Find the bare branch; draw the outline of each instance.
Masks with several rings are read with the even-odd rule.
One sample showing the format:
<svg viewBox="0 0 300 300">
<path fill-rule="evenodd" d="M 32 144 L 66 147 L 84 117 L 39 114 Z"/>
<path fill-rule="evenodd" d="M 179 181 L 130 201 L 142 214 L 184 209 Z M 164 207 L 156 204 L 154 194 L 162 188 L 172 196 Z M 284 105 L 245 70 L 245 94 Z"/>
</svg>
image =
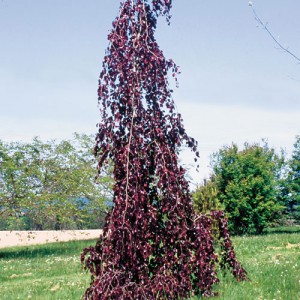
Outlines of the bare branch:
<svg viewBox="0 0 300 300">
<path fill-rule="evenodd" d="M 249 5 L 251 8 L 256 20 L 262 27 L 262 28 L 266 30 L 266 31 L 272 39 L 278 46 L 279 48 L 290 55 L 300 63 L 300 58 L 297 56 L 292 52 L 288 49 L 288 47 L 283 46 L 275 37 L 271 31 L 270 31 L 268 27 L 267 28 L 268 23 L 263 22 L 257 14 L 253 4 L 250 0 L 249 3 Z"/>
</svg>

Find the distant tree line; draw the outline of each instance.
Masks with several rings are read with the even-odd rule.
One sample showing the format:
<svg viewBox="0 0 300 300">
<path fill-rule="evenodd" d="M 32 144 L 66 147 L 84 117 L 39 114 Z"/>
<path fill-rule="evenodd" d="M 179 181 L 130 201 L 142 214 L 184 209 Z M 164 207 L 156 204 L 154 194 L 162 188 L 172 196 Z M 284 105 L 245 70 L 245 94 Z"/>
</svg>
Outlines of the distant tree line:
<svg viewBox="0 0 300 300">
<path fill-rule="evenodd" d="M 245 143 L 243 149 L 239 149 L 237 145 L 225 146 L 216 153 L 212 155 L 211 159 L 212 173 L 210 178 L 197 188 L 193 195 L 194 205 L 199 212 L 204 214 L 215 209 L 221 209 L 225 211 L 229 220 L 229 227 L 232 233 L 238 234 L 251 233 L 261 233 L 268 226 L 281 223 L 284 224 L 299 223 L 300 219 L 300 136 L 297 136 L 294 145 L 294 149 L 290 159 L 286 159 L 285 154 L 276 154 L 274 149 L 269 147 L 266 141 L 263 145 Z"/>
<path fill-rule="evenodd" d="M 29 143 L 0 141 L 0 230 L 33 230 L 84 229 L 101 228 L 107 211 L 111 205 L 113 178 L 111 165 L 107 165 L 97 177 L 96 162 L 93 151 L 95 141 L 93 137 L 88 135 L 75 133 L 73 139 L 69 140 L 43 142 L 39 138 L 35 138 Z M 277 154 L 265 141 L 262 145 L 245 143 L 243 149 L 239 149 L 236 144 L 224 147 L 212 155 L 211 159 L 212 175 L 200 185 L 193 193 L 194 205 L 199 213 L 205 214 L 213 210 L 224 210 L 229 220 L 229 227 L 232 233 L 240 234 L 247 233 L 261 233 L 266 227 L 279 223 L 287 224 L 300 222 L 300 136 L 297 136 L 291 158 L 287 160 L 284 153 Z"/>
<path fill-rule="evenodd" d="M 25 230 L 70 229 L 100 228 L 104 220 L 106 207 L 110 204 L 112 183 L 111 172 L 108 165 L 96 181 L 95 176 L 97 175 L 96 162 L 93 154 L 94 138 L 87 135 L 75 133 L 73 140 L 53 141 L 42 142 L 38 137 L 28 143 L 0 141 L 0 230 Z"/>
</svg>

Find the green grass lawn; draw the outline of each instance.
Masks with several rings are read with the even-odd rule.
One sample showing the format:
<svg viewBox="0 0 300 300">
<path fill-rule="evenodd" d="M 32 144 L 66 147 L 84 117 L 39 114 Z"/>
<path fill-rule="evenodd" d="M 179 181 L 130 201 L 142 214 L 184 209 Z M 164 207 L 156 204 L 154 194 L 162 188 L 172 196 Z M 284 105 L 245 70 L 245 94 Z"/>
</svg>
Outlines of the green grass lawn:
<svg viewBox="0 0 300 300">
<path fill-rule="evenodd" d="M 89 283 L 89 275 L 81 269 L 80 260 L 80 253 L 84 247 L 95 244 L 95 240 L 75 242 L 59 243 L 36 246 L 0 249 L 0 300 L 33 299 L 42 300 L 46 299 L 65 300 L 80 299 Z M 220 275 L 221 283 L 214 289 L 219 292 L 219 296 L 213 299 L 242 300 L 281 300 L 300 300 L 300 228 L 291 228 L 270 230 L 266 235 L 258 236 L 235 237 L 234 242 L 236 251 L 239 259 L 247 270 L 251 280 L 247 282 L 237 283 L 230 274 L 224 276 Z"/>
</svg>

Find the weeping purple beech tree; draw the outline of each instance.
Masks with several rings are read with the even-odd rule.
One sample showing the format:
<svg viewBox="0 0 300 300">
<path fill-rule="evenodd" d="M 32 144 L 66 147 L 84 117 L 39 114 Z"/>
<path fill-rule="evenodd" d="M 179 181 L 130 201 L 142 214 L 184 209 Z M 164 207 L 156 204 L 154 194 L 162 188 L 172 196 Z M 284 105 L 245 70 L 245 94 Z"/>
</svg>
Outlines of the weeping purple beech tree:
<svg viewBox="0 0 300 300">
<path fill-rule="evenodd" d="M 99 171 L 110 160 L 114 165 L 114 185 L 113 208 L 107 216 L 103 233 L 95 246 L 84 250 L 81 260 L 91 273 L 91 284 L 84 295 L 85 299 L 103 300 L 116 299 L 183 299 L 195 294 L 213 296 L 212 287 L 218 280 L 216 273 L 216 263 L 221 261 L 221 266 L 231 268 L 238 281 L 246 278 L 246 273 L 236 259 L 222 212 L 213 212 L 210 217 L 196 215 L 193 208 L 184 169 L 178 164 L 178 148 L 185 143 L 197 155 L 197 145 L 194 139 L 188 136 L 182 123 L 181 115 L 176 112 L 168 82 L 168 75 L 170 71 L 175 78 L 178 69 L 174 62 L 165 58 L 154 37 L 158 16 L 163 15 L 169 22 L 172 0 L 123 0 L 120 7 L 120 13 L 113 23 L 113 28 L 109 36 L 109 46 L 106 52 L 100 77 L 98 91 L 101 114 L 101 120 L 96 140 L 95 154 L 99 159 Z M 219 260 L 213 246 L 213 240 L 210 229 L 213 220 L 217 221 L 220 228 L 221 244 L 223 256 Z"/>
</svg>

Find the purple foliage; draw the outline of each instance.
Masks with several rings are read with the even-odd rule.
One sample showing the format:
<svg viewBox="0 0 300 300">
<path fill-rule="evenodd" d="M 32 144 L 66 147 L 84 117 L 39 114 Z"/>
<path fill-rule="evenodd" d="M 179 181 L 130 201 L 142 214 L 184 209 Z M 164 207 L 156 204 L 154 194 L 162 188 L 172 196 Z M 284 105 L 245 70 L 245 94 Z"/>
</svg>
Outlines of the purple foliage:
<svg viewBox="0 0 300 300">
<path fill-rule="evenodd" d="M 100 75 L 98 94 L 101 114 L 101 120 L 96 140 L 95 153 L 99 158 L 99 169 L 110 160 L 114 165 L 114 190 L 113 207 L 107 216 L 103 234 L 95 246 L 84 250 L 81 259 L 85 266 L 91 273 L 91 284 L 85 294 L 85 299 L 103 300 L 114 299 L 178 299 L 188 297 L 195 293 L 211 297 L 213 284 L 219 282 L 216 273 L 216 263 L 218 259 L 213 246 L 213 240 L 210 230 L 211 218 L 204 216 L 198 217 L 194 212 L 184 169 L 178 163 L 178 148 L 184 143 L 198 155 L 196 141 L 187 135 L 182 123 L 181 115 L 176 113 L 167 78 L 170 70 L 175 79 L 179 69 L 172 60 L 166 60 L 154 37 L 158 15 L 165 15 L 168 21 L 172 0 L 124 0 L 121 5 L 119 15 L 113 23 L 113 28 L 108 37 L 110 42 L 103 63 L 103 69 Z M 227 261 L 237 278 L 244 279 L 240 275 L 245 273 L 236 261 L 227 230 L 224 229 L 225 252 L 229 255 Z M 211 215 L 218 218 L 221 228 L 227 224 L 222 215 L 215 214 Z"/>
</svg>

